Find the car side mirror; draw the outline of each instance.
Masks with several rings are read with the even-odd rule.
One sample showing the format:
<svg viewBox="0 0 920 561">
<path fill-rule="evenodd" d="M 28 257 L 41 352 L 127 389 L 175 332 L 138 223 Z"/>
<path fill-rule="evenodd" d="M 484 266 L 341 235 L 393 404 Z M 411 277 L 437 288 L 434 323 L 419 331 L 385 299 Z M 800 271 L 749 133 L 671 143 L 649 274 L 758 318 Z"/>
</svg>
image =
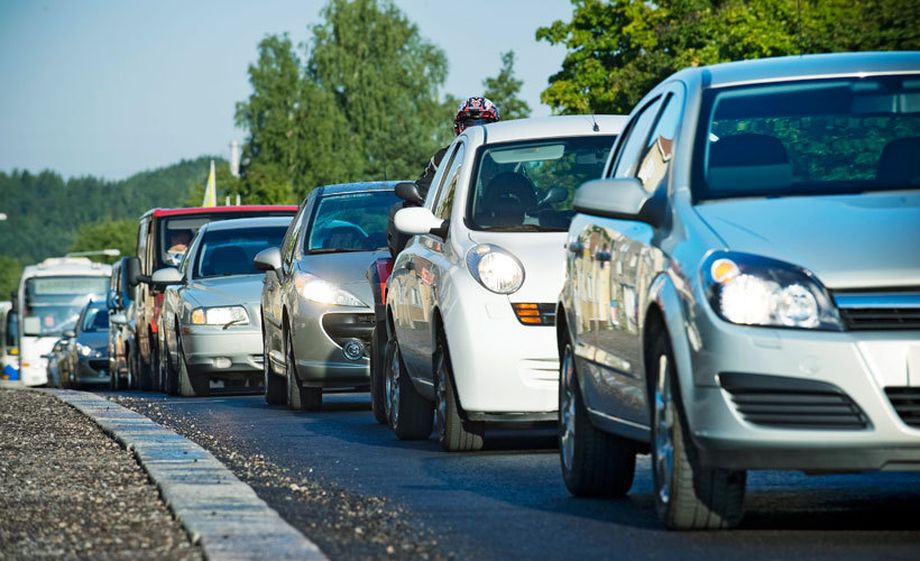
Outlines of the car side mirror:
<svg viewBox="0 0 920 561">
<path fill-rule="evenodd" d="M 280 250 L 278 247 L 271 247 L 263 250 L 256 254 L 253 259 L 253 263 L 257 270 L 264 271 L 273 271 L 277 273 L 281 268 L 282 264 Z"/>
<path fill-rule="evenodd" d="M 395 189 L 395 194 L 402 200 L 418 206 L 424 205 L 424 199 L 419 192 L 417 184 L 414 182 L 401 182 L 396 184 Z"/>
<path fill-rule="evenodd" d="M 22 322 L 23 335 L 28 336 L 39 336 L 41 333 L 41 322 L 40 318 L 36 317 L 25 317 Z"/>
<path fill-rule="evenodd" d="M 112 324 L 121 326 L 127 324 L 127 319 L 125 313 L 117 313 L 110 316 L 109 320 Z"/>
<path fill-rule="evenodd" d="M 150 281 L 152 285 L 165 287 L 166 286 L 182 284 L 184 283 L 184 276 L 174 267 L 168 267 L 157 270 L 152 274 Z"/>
<path fill-rule="evenodd" d="M 140 262 L 139 257 L 133 256 L 132 257 L 126 258 L 123 267 L 123 274 L 126 276 L 129 286 L 133 288 L 142 282 Z"/>
<path fill-rule="evenodd" d="M 639 180 L 635 178 L 612 178 L 593 180 L 585 183 L 576 190 L 572 207 L 578 212 L 610 218 L 645 222 L 658 227 L 664 220 L 664 189 L 651 193 L 646 191 Z"/>
<path fill-rule="evenodd" d="M 394 220 L 396 228 L 401 232 L 408 235 L 434 234 L 446 239 L 448 224 L 447 220 L 442 220 L 434 216 L 430 209 L 423 207 L 411 207 L 400 209 L 395 215 Z"/>
<path fill-rule="evenodd" d="M 66 330 L 61 334 L 65 337 L 71 339 L 76 337 L 76 331 L 72 329 L 68 329 L 70 330 Z"/>
</svg>

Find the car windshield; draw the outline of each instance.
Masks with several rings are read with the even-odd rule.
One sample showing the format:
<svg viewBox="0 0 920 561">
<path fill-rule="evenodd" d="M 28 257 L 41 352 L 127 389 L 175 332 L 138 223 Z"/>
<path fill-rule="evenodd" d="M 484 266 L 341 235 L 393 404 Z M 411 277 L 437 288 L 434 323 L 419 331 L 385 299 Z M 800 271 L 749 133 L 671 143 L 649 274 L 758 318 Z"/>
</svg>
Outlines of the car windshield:
<svg viewBox="0 0 920 561">
<path fill-rule="evenodd" d="M 162 251 L 160 258 L 163 264 L 175 267 L 180 265 L 187 249 L 198 230 L 214 218 L 208 216 L 182 217 L 165 220 L 160 230 L 162 239 L 161 245 Z"/>
<path fill-rule="evenodd" d="M 55 277 L 36 277 L 28 279 L 25 286 L 25 318 L 38 318 L 40 323 L 40 336 L 45 337 L 59 335 L 75 326 L 82 308 L 87 299 L 93 296 L 103 296 L 110 278 L 103 276 L 57 276 Z"/>
<path fill-rule="evenodd" d="M 587 180 L 599 177 L 615 138 L 609 135 L 497 144 L 480 149 L 468 211 L 468 224 L 472 229 L 499 231 L 566 231 L 574 214 L 572 202 L 575 189 Z"/>
<path fill-rule="evenodd" d="M 93 306 L 86 310 L 81 327 L 81 332 L 94 332 L 107 331 L 109 327 L 109 318 L 107 309 L 105 307 Z"/>
<path fill-rule="evenodd" d="M 309 229 L 306 248 L 307 253 L 328 253 L 352 251 L 372 251 L 386 246 L 387 217 L 389 208 L 399 200 L 393 190 L 349 193 L 325 196 L 320 199 Z"/>
<path fill-rule="evenodd" d="M 762 197 L 843 194 L 871 191 L 917 189 L 920 185 L 920 77 L 916 75 L 817 80 L 767 85 L 754 85 L 712 90 L 705 92 L 695 151 L 692 189 L 696 200 L 736 197 Z"/>
<path fill-rule="evenodd" d="M 193 278 L 203 278 L 234 275 L 260 274 L 253 264 L 253 259 L 256 254 L 265 249 L 279 246 L 288 226 L 274 226 L 270 227 L 207 231 L 201 241 Z"/>
</svg>

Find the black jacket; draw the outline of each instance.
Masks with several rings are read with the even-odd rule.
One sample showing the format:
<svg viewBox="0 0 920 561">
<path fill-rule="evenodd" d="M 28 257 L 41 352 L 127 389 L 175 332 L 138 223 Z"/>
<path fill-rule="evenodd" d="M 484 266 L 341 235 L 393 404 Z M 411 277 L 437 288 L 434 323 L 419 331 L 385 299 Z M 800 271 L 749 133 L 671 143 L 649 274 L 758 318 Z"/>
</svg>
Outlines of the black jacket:
<svg viewBox="0 0 920 561">
<path fill-rule="evenodd" d="M 387 241 L 390 252 L 394 259 L 407 243 L 410 236 L 400 233 L 395 226 L 395 215 L 398 210 L 415 205 L 405 201 L 400 201 L 390 207 L 388 218 Z M 447 150 L 447 146 L 439 150 L 432 157 L 421 174 L 416 181 L 420 195 L 424 198 L 426 197 L 438 168 Z"/>
</svg>

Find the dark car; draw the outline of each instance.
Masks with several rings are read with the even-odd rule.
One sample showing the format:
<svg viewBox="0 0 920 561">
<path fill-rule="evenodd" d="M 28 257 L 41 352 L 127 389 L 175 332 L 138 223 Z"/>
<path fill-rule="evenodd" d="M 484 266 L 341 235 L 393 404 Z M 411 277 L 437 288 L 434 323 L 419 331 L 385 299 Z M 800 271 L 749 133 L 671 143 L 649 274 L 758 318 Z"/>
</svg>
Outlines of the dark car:
<svg viewBox="0 0 920 561">
<path fill-rule="evenodd" d="M 134 291 L 127 282 L 126 263 L 130 258 L 126 257 L 113 265 L 111 278 L 106 300 L 109 316 L 109 329 L 108 346 L 110 385 L 112 389 L 135 388 L 138 382 L 132 375 L 135 370 L 128 367 L 136 358 L 133 310 L 134 301 L 133 296 Z"/>
<path fill-rule="evenodd" d="M 73 341 L 68 347 L 67 368 L 60 372 L 62 387 L 81 387 L 89 385 L 109 384 L 109 360 L 108 355 L 109 317 L 106 302 L 102 300 L 89 300 L 81 312 L 73 336 Z"/>
</svg>

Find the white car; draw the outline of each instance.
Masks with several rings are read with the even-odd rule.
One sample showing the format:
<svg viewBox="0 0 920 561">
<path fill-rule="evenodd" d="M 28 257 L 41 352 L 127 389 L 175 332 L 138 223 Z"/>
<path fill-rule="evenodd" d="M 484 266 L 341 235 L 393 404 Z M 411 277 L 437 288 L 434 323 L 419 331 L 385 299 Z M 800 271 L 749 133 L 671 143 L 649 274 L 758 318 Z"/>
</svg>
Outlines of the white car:
<svg viewBox="0 0 920 561">
<path fill-rule="evenodd" d="M 566 232 L 574 213 L 571 204 L 575 189 L 586 180 L 599 177 L 611 147 L 626 118 L 618 116 L 567 116 L 509 121 L 468 128 L 449 146 L 423 206 L 399 210 L 395 218 L 397 229 L 414 237 L 396 259 L 387 289 L 388 339 L 386 359 L 386 390 L 389 422 L 399 439 L 424 439 L 431 433 L 436 416 L 440 445 L 447 451 L 474 450 L 482 447 L 485 423 L 557 421 L 558 358 L 555 335 L 555 303 L 563 284 Z"/>
</svg>

